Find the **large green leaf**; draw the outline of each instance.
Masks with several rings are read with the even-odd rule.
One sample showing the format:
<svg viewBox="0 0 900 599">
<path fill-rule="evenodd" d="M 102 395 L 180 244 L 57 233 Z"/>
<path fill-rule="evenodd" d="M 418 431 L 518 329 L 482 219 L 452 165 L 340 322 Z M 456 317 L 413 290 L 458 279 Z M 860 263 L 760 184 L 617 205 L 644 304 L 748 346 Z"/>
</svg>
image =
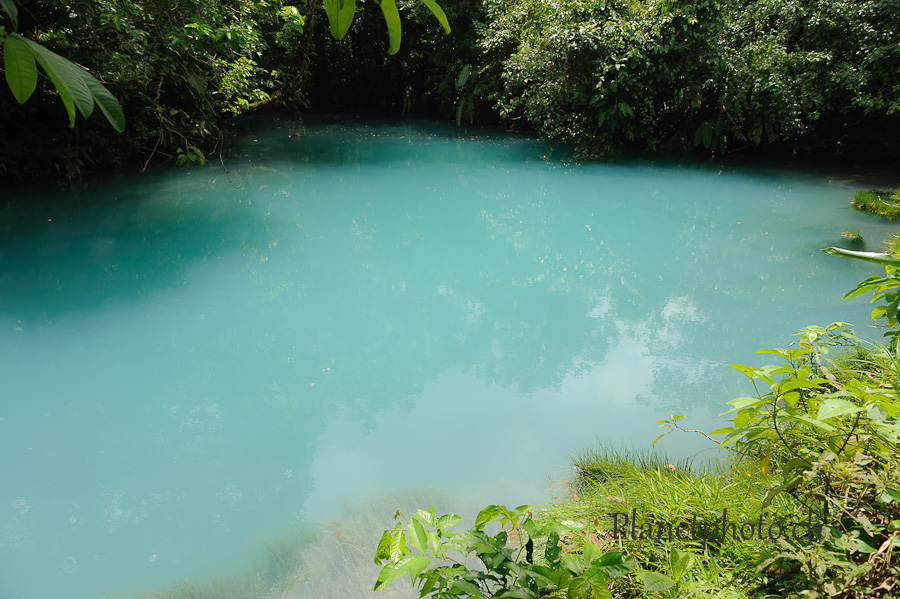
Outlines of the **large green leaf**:
<svg viewBox="0 0 900 599">
<path fill-rule="evenodd" d="M 445 33 L 449 34 L 451 30 L 450 25 L 445 13 L 435 0 L 423 0 L 423 2 L 440 22 L 444 29 Z"/>
<path fill-rule="evenodd" d="M 875 291 L 880 292 L 900 285 L 900 280 L 895 278 L 891 278 L 876 276 L 872 276 L 861 282 L 844 296 L 844 299 L 849 299 L 861 295 L 870 291 Z"/>
<path fill-rule="evenodd" d="M 867 252 L 856 251 L 833 247 L 829 247 L 822 250 L 826 254 L 846 257 L 876 263 L 885 266 L 896 268 L 900 268 L 900 258 L 887 253 Z"/>
<path fill-rule="evenodd" d="M 10 35 L 5 38 L 4 45 L 4 59 L 5 77 L 11 91 L 19 104 L 24 104 L 35 90 L 37 79 L 37 70 L 34 57 L 26 43 L 16 35 Z"/>
<path fill-rule="evenodd" d="M 424 529 L 420 521 L 414 518 L 409 521 L 408 525 L 409 543 L 423 554 L 426 552 L 427 544 L 427 537 Z"/>
<path fill-rule="evenodd" d="M 18 28 L 17 21 L 17 8 L 15 4 L 12 0 L 0 0 L 0 6 L 9 16 L 15 28 Z"/>
<path fill-rule="evenodd" d="M 410 566 L 411 556 L 405 556 L 395 561 L 387 563 L 381 570 L 378 575 L 374 589 L 376 591 L 385 587 L 396 578 L 408 570 Z"/>
<path fill-rule="evenodd" d="M 435 528 L 442 529 L 453 527 L 461 521 L 461 517 L 457 515 L 453 514 L 447 514 L 442 516 L 438 519 L 436 523 Z"/>
<path fill-rule="evenodd" d="M 326 12 L 329 22 L 332 36 L 336 39 L 342 39 L 349 29 L 352 23 L 355 12 L 355 0 L 323 0 Z"/>
<path fill-rule="evenodd" d="M 816 418 L 819 420 L 824 420 L 848 414 L 860 412 L 865 408 L 859 407 L 848 401 L 837 397 L 832 397 L 825 400 L 822 404 L 819 410 Z"/>
<path fill-rule="evenodd" d="M 675 583 L 671 578 L 664 574 L 656 572 L 645 572 L 643 575 L 643 582 L 647 591 L 656 592 L 660 592 L 665 591 L 673 587 Z"/>
<path fill-rule="evenodd" d="M 123 132 L 125 127 L 125 118 L 121 106 L 114 96 L 96 79 L 87 72 L 82 70 L 83 72 L 82 76 L 87 86 L 92 97 L 110 124 L 119 132 Z"/>
<path fill-rule="evenodd" d="M 388 53 L 393 54 L 397 53 L 400 47 L 401 41 L 401 22 L 398 9 L 394 0 L 381 0 L 377 3 L 380 5 L 386 24 L 389 36 L 389 46 Z"/>
<path fill-rule="evenodd" d="M 47 74 L 62 99 L 70 118 L 70 127 L 74 127 L 75 118 L 74 107 L 76 106 L 85 118 L 89 117 L 93 111 L 94 101 L 81 73 L 81 68 L 37 43 L 20 36 L 12 34 L 25 42 L 38 62 Z"/>
<path fill-rule="evenodd" d="M 413 555 L 410 559 L 408 568 L 412 584 L 415 584 L 415 580 L 421 573 L 424 569 L 430 565 L 431 560 L 423 555 Z"/>
</svg>

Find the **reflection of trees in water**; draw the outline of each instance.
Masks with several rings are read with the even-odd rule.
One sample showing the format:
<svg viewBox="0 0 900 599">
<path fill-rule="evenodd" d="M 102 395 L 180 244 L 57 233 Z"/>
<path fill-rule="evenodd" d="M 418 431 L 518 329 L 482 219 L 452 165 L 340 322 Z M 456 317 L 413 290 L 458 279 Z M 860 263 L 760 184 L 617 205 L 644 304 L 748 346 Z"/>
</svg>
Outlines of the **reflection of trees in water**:
<svg viewBox="0 0 900 599">
<path fill-rule="evenodd" d="M 55 320 L 64 313 L 113 305 L 119 302 L 147 299 L 161 289 L 185 286 L 188 267 L 193 262 L 210 260 L 242 246 L 266 245 L 266 216 L 252 209 L 248 191 L 234 188 L 220 171 L 203 170 L 199 175 L 181 171 L 170 171 L 154 178 L 148 176 L 117 184 L 96 183 L 74 192 L 46 194 L 7 211 L 4 235 L 0 240 L 1 314 L 24 322 Z"/>
</svg>

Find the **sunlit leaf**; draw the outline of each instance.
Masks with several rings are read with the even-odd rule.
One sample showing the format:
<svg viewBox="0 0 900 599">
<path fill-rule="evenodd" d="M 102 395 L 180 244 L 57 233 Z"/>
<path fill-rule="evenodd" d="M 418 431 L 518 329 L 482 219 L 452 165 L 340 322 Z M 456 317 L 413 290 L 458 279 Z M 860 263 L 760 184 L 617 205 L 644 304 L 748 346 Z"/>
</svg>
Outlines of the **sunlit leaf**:
<svg viewBox="0 0 900 599">
<path fill-rule="evenodd" d="M 374 588 L 375 592 L 387 586 L 396 578 L 409 569 L 410 565 L 411 557 L 405 556 L 394 562 L 389 563 L 384 566 L 379 573 Z"/>
<path fill-rule="evenodd" d="M 461 517 L 457 515 L 453 514 L 447 514 L 440 517 L 437 521 L 436 528 L 443 529 L 453 527 L 461 521 Z"/>
<path fill-rule="evenodd" d="M 394 54 L 398 52 L 401 44 L 401 22 L 399 12 L 396 5 L 395 0 L 379 0 L 379 4 L 383 14 L 388 32 L 389 38 L 389 45 L 388 54 Z"/>
<path fill-rule="evenodd" d="M 430 559 L 422 555 L 416 555 L 411 557 L 408 565 L 410 577 L 412 582 L 415 583 L 415 580 L 424 569 L 430 565 L 431 561 Z"/>
<path fill-rule="evenodd" d="M 424 3 L 434 15 L 444 28 L 445 33 L 449 34 L 451 30 L 450 25 L 445 13 L 435 0 L 423 0 Z"/>
<path fill-rule="evenodd" d="M 831 397 L 825 400 L 820 407 L 816 418 L 820 420 L 825 420 L 848 414 L 860 412 L 864 410 L 864 408 L 859 407 L 848 401 L 840 398 Z"/>
<path fill-rule="evenodd" d="M 332 36 L 336 39 L 342 39 L 346 34 L 352 24 L 355 13 L 355 0 L 323 0 L 326 12 L 329 22 Z"/>
<path fill-rule="evenodd" d="M 660 592 L 665 591 L 673 587 L 675 583 L 671 578 L 664 574 L 656 572 L 645 572 L 642 577 L 644 585 L 647 591 L 654 592 Z"/>
<path fill-rule="evenodd" d="M 826 254 L 839 256 L 861 260 L 871 262 L 885 266 L 900 268 L 900 258 L 894 256 L 886 253 L 868 252 L 857 251 L 834 247 L 829 247 L 822 250 Z"/>
<path fill-rule="evenodd" d="M 427 543 L 427 539 L 424 528 L 418 519 L 412 518 L 408 524 L 409 542 L 410 544 L 424 554 L 426 551 Z"/>
</svg>

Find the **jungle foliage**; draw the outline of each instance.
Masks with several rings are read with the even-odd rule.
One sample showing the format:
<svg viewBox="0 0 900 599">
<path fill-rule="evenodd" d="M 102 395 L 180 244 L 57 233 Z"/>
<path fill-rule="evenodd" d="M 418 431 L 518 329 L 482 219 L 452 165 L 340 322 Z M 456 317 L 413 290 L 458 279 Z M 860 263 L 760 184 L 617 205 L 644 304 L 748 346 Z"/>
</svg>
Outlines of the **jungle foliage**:
<svg viewBox="0 0 900 599">
<path fill-rule="evenodd" d="M 368 2 L 237 0 L 36 0 L 18 8 L 17 24 L 4 9 L 0 37 L 17 40 L 8 46 L 17 52 L 31 42 L 85 69 L 120 101 L 129 127 L 122 137 L 94 118 L 69 131 L 52 82 L 39 70 L 32 99 L 21 106 L 12 90 L 0 88 L 0 136 L 9 141 L 0 150 L 0 177 L 22 178 L 43 170 L 69 176 L 112 162 L 145 165 L 152 156 L 200 162 L 220 147 L 232 116 L 259 107 L 438 115 L 452 120 L 536 131 L 544 137 L 575 145 L 583 156 L 605 156 L 626 151 L 686 151 L 719 155 L 758 148 L 790 154 L 835 155 L 896 159 L 900 117 L 900 10 L 896 2 L 877 0 L 455 0 L 437 4 L 431 0 L 384 0 Z"/>
<path fill-rule="evenodd" d="M 628 148 L 648 149 L 700 147 L 719 154 L 746 146 L 786 146 L 797 150 L 836 149 L 865 140 L 871 147 L 891 138 L 874 139 L 873 130 L 886 126 L 896 135 L 900 109 L 900 50 L 895 37 L 900 21 L 897 4 L 875 0 L 836 2 L 829 0 L 663 0 L 646 2 L 581 0 L 557 2 L 517 0 L 490 2 L 489 25 L 481 42 L 487 58 L 482 69 L 494 73 L 492 97 L 504 118 L 526 120 L 544 134 L 575 144 L 586 154 L 606 154 Z"/>
</svg>

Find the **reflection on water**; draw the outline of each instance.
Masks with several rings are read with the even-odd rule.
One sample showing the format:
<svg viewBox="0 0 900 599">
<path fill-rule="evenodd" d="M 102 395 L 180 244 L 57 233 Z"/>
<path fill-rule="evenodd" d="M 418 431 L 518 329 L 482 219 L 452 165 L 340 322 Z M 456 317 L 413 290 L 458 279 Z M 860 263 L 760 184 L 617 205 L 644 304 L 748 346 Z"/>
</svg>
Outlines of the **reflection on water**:
<svg viewBox="0 0 900 599">
<path fill-rule="evenodd" d="M 569 454 L 600 439 L 643 445 L 656 436 L 654 423 L 665 411 L 689 414 L 697 428 L 712 428 L 724 402 L 746 391 L 724 364 L 754 360 L 753 349 L 789 343 L 788 334 L 807 324 L 867 320 L 866 300 L 841 301 L 842 294 L 871 269 L 819 253 L 849 227 L 871 240 L 887 237 L 887 227 L 849 211 L 851 188 L 810 176 L 677 165 L 631 164 L 576 165 L 528 139 L 468 134 L 426 124 L 309 123 L 296 138 L 296 123 L 257 124 L 238 145 L 227 166 L 176 170 L 130 180 L 95 183 L 73 193 L 34 193 L 4 211 L 0 246 L 0 443 L 4 483 L 0 488 L 0 598 L 89 597 L 126 592 L 242 567 L 256 539 L 336 515 L 338 503 L 403 486 L 431 485 L 482 503 L 532 503 L 542 498 L 551 478 L 564 477 Z M 696 451 L 701 440 L 670 436 L 670 451 Z"/>
</svg>

